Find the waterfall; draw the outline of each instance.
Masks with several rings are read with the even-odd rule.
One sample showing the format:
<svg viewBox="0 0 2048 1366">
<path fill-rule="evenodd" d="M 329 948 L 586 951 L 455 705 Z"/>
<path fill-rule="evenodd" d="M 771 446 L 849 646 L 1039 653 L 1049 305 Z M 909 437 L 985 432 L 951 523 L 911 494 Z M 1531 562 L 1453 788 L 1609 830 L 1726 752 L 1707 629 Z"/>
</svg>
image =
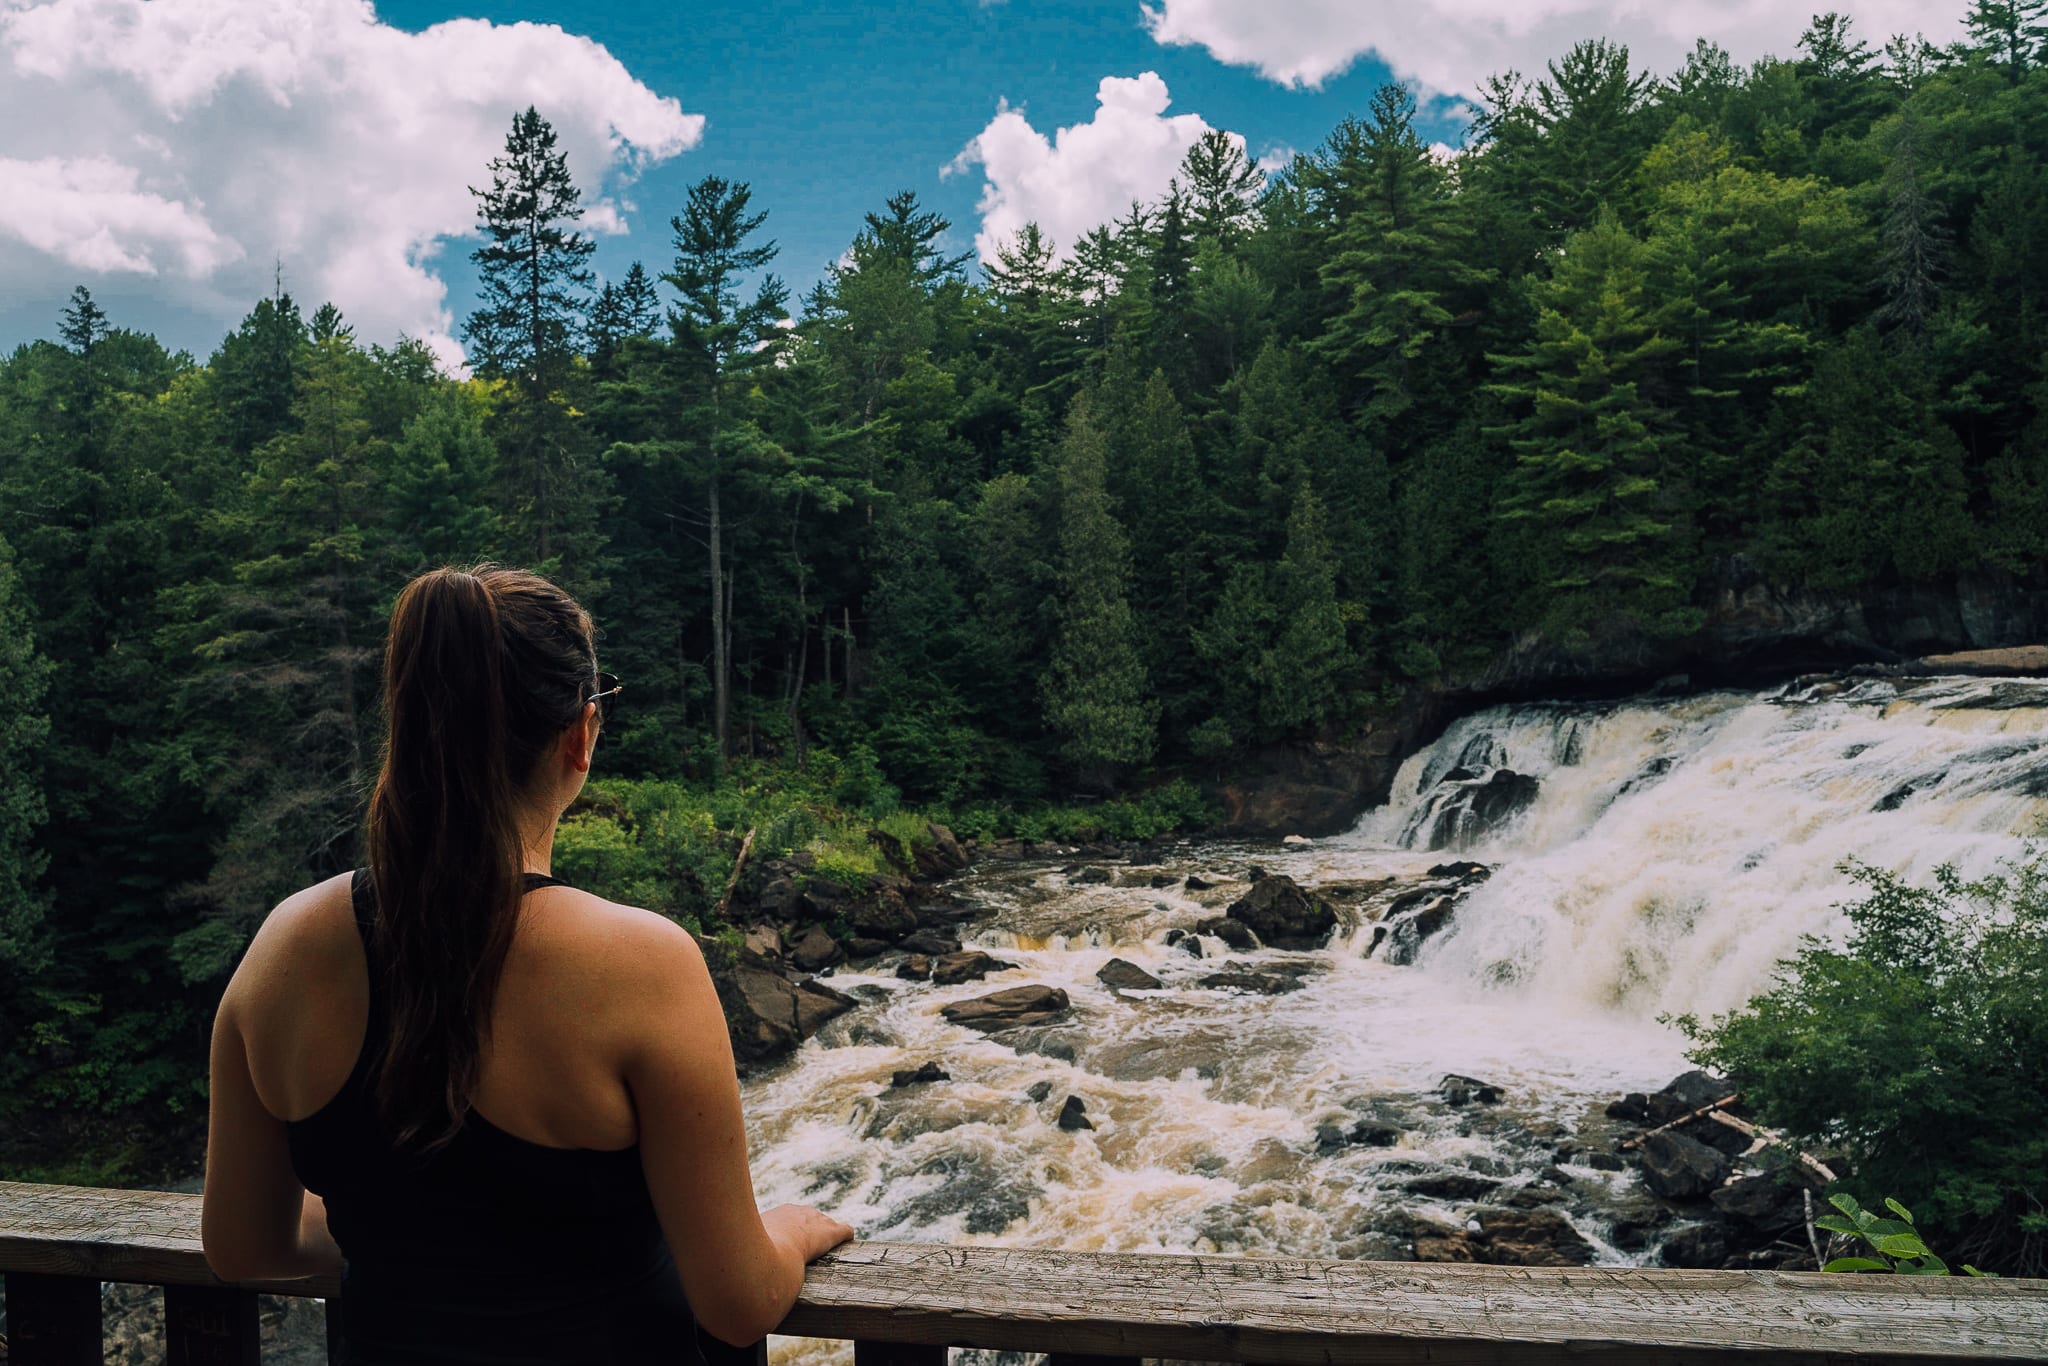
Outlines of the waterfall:
<svg viewBox="0 0 2048 1366">
<path fill-rule="evenodd" d="M 1464 718 L 1400 770 L 1388 805 L 1368 815 L 1351 841 L 1415 849 L 1453 849 L 1502 867 L 1460 909 L 1453 929 L 1424 948 L 1422 970 L 1512 989 L 1553 1010 L 1608 1009 L 1643 1016 L 1729 1010 L 1767 983 L 1773 963 L 1795 951 L 1802 936 L 1839 933 L 1838 904 L 1854 890 L 1841 865 L 1853 859 L 1919 880 L 1944 862 L 1977 876 L 2019 850 L 2048 814 L 2048 681 L 1945 679 L 1799 685 L 1766 695 L 1728 693 L 1597 705 L 1536 704 L 1500 707 Z"/>
</svg>

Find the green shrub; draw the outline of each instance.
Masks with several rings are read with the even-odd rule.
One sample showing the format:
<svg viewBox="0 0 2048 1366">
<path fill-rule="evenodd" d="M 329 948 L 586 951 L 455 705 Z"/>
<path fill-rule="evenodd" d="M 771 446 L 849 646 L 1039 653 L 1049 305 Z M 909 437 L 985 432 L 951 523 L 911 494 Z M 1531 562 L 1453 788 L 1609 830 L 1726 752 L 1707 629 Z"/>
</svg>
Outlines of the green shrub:
<svg viewBox="0 0 2048 1366">
<path fill-rule="evenodd" d="M 1780 964 L 1771 986 L 1740 1010 L 1705 1025 L 1689 1017 L 1677 1021 L 1694 1041 L 1694 1060 L 1734 1077 L 1765 1119 L 1804 1143 L 1837 1147 L 1850 1154 L 1856 1187 L 1895 1193 L 1919 1209 L 1961 1255 L 2017 1274 L 2039 1274 L 2048 1237 L 2048 1125 L 2048 854 L 2031 847 L 2025 856 L 1985 879 L 1965 883 L 1951 866 L 1938 869 L 1931 886 L 1916 887 L 1874 867 L 1848 867 L 1867 892 L 1845 908 L 1851 932 L 1839 948 L 1809 937 L 1795 957 Z"/>
<path fill-rule="evenodd" d="M 1931 1251 L 1919 1235 L 1912 1213 L 1895 1199 L 1887 1197 L 1884 1203 L 1897 1218 L 1887 1219 L 1865 1209 L 1847 1192 L 1837 1192 L 1828 1199 L 1842 1213 L 1813 1220 L 1814 1227 L 1865 1243 L 1869 1255 L 1852 1255 L 1833 1258 L 1820 1269 L 1826 1272 L 1887 1272 L 1896 1274 L 1945 1276 L 1952 1274 L 1944 1261 Z M 1964 1272 L 1973 1277 L 1995 1276 L 1965 1263 Z"/>
</svg>

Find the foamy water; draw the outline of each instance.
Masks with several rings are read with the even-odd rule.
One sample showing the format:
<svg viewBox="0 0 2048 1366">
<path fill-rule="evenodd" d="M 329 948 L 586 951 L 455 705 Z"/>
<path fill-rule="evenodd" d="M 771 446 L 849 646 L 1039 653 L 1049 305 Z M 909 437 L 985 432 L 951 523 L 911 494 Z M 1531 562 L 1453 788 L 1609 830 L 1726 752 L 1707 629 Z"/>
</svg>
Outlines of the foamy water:
<svg viewBox="0 0 2048 1366">
<path fill-rule="evenodd" d="M 1806 934 L 1837 934 L 1850 857 L 1919 879 L 1945 861 L 1974 876 L 2016 852 L 2048 813 L 2048 684 L 1950 679 L 1915 687 L 1868 681 L 1850 689 L 1489 710 L 1462 720 L 1400 770 L 1391 800 L 1348 835 L 1304 846 L 1189 844 L 1115 870 L 1119 886 L 1074 886 L 1058 864 L 982 864 L 954 889 L 988 914 L 962 929 L 964 940 L 1018 966 L 979 982 L 944 988 L 897 980 L 887 959 L 873 973 L 839 972 L 834 986 L 876 999 L 830 1025 L 781 1070 L 748 1082 L 745 1098 L 761 1198 L 819 1203 L 856 1225 L 863 1237 L 1088 1249 L 1369 1257 L 1395 1250 L 1404 1214 L 1461 1222 L 1468 1204 L 1417 1196 L 1407 1183 L 1453 1171 L 1525 1184 L 1619 1091 L 1654 1089 L 1687 1067 L 1681 1036 L 1658 1017 L 1739 1006 Z M 1347 920 L 1318 952 L 1233 952 L 1211 938 L 1201 960 L 1163 942 L 1241 896 L 1250 864 L 1334 891 Z M 1364 957 L 1387 899 L 1450 857 L 1499 865 L 1410 967 Z M 1064 988 L 1074 1009 L 1063 1024 L 990 1038 L 945 1023 L 943 1005 L 1027 982 Z M 1576 1198 L 1562 1209 L 1610 1263 L 1640 1260 L 1606 1242 L 1609 1217 L 1634 1180 L 1566 1162 Z M 1536 780 L 1533 801 L 1491 828 L 1457 814 L 1501 770 Z M 1307 971 L 1303 990 L 1272 997 L 1198 986 L 1224 964 Z M 1500 1107 L 1447 1107 L 1434 1089 L 1446 1072 L 1479 1077 L 1506 1090 Z M 1400 1132 L 1392 1147 L 1318 1145 L 1318 1130 L 1365 1121 Z M 1159 976 L 1160 991 L 1112 993 L 1094 975 L 1113 956 Z M 952 1080 L 891 1090 L 891 1073 L 936 1060 Z M 1082 1097 L 1093 1131 L 1063 1132 L 1054 1122 L 1068 1095 Z M 1194 893 L 1179 884 L 1197 871 L 1221 885 Z"/>
</svg>

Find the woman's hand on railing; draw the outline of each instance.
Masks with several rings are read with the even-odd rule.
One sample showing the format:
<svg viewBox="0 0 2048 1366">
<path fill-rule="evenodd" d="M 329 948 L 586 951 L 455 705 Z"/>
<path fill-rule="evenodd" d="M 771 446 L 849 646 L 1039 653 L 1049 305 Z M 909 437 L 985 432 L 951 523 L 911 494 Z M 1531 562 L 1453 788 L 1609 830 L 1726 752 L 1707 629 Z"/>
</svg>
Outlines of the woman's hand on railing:
<svg viewBox="0 0 2048 1366">
<path fill-rule="evenodd" d="M 785 1204 L 764 1211 L 762 1220 L 771 1238 L 780 1246 L 789 1250 L 807 1264 L 855 1237 L 855 1230 L 850 1226 L 810 1206 Z"/>
</svg>

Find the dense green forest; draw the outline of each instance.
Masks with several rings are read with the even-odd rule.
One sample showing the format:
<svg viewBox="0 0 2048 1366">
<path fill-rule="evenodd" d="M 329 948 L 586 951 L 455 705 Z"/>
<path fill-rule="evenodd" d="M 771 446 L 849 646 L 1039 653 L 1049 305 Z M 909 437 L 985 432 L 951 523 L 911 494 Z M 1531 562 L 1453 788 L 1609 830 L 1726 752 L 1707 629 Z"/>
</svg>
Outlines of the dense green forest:
<svg viewBox="0 0 2048 1366">
<path fill-rule="evenodd" d="M 1343 735 L 1532 634 L 1569 645 L 1685 636 L 1714 585 L 1752 581 L 1822 590 L 2042 573 L 2048 554 L 2048 31 L 2042 0 L 1974 0 L 1966 43 L 1869 42 L 1838 15 L 1816 18 L 1793 54 L 1744 66 L 1703 42 L 1676 73 L 1639 73 L 1616 44 L 1585 41 L 1535 76 L 1490 79 L 1463 151 L 1443 156 L 1417 135 L 1415 96 L 1395 85 L 1270 179 L 1219 133 L 1193 148 L 1169 194 L 1067 244 L 1028 229 L 979 271 L 944 248 L 950 226 L 903 192 L 869 213 L 842 260 L 798 300 L 777 280 L 770 207 L 739 183 L 706 177 L 673 212 L 673 255 L 599 284 L 545 110 L 516 118 L 501 158 L 477 170 L 482 294 L 464 329 L 474 377 L 450 377 L 420 342 L 367 343 L 335 308 L 266 297 L 204 362 L 117 325 L 81 287 L 47 339 L 0 362 L 0 1119 L 23 1128 L 67 1116 L 196 1114 L 210 1001 L 262 913 L 284 894 L 358 860 L 358 811 L 375 762 L 382 617 L 408 574 L 485 555 L 546 570 L 585 599 L 629 693 L 600 765 L 621 780 L 576 827 L 587 850 L 634 842 L 655 807 L 715 845 L 756 791 L 779 788 L 878 817 L 905 801 L 979 829 L 1013 828 L 1048 801 L 1152 792 L 1281 740 Z"/>
</svg>

